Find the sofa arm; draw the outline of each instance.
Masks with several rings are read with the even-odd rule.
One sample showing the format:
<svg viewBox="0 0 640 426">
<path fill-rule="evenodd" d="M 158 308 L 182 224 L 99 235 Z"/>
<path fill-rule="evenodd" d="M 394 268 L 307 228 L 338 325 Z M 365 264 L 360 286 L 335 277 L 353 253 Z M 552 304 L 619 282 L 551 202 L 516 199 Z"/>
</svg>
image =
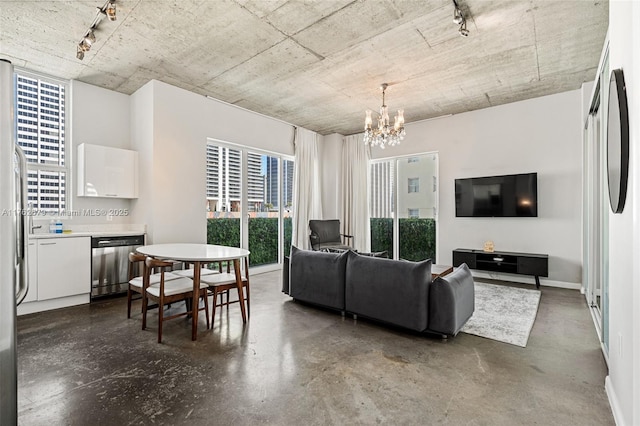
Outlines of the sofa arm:
<svg viewBox="0 0 640 426">
<path fill-rule="evenodd" d="M 466 323 L 473 313 L 475 308 L 475 291 L 473 277 L 467 265 L 463 263 L 451 273 L 443 277 L 437 278 L 432 284 L 430 288 L 429 313 L 429 321 L 428 330 L 440 334 L 455 336 Z"/>
</svg>

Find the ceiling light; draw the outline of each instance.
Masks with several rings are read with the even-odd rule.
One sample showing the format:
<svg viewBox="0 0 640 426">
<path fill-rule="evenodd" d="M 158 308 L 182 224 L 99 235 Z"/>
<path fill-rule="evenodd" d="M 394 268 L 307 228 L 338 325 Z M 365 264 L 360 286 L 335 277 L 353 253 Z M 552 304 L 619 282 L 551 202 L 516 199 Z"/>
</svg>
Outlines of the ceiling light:
<svg viewBox="0 0 640 426">
<path fill-rule="evenodd" d="M 389 121 L 388 107 L 385 103 L 385 93 L 388 83 L 383 83 L 380 87 L 382 91 L 382 104 L 379 115 L 377 128 L 372 128 L 372 123 L 371 110 L 366 110 L 366 114 L 364 131 L 364 143 L 373 146 L 380 146 L 381 149 L 385 149 L 385 145 L 394 146 L 401 142 L 406 134 L 404 127 L 404 110 L 399 109 L 394 119 L 394 126 L 390 128 Z"/>
<path fill-rule="evenodd" d="M 84 36 L 80 41 L 77 46 L 76 58 L 80 60 L 84 60 L 84 52 L 89 51 L 91 47 L 96 41 L 94 30 L 98 29 L 98 26 L 105 16 L 111 21 L 116 21 L 116 0 L 107 0 L 102 7 L 97 7 L 96 15 Z"/>
<path fill-rule="evenodd" d="M 83 40 L 89 47 L 94 43 L 95 43 L 96 39 L 93 29 L 90 29 L 85 36 Z"/>
<path fill-rule="evenodd" d="M 463 13 L 461 9 L 460 9 L 456 0 L 452 0 L 454 7 L 454 15 L 453 22 L 457 25 L 459 25 L 459 29 L 458 31 L 460 35 L 464 37 L 468 37 L 470 33 L 467 29 L 466 24 L 466 18 Z"/>
<path fill-rule="evenodd" d="M 461 10 L 456 7 L 455 6 L 454 13 L 453 23 L 459 25 L 463 22 L 464 19 L 462 14 Z"/>
<path fill-rule="evenodd" d="M 114 21 L 117 19 L 116 14 L 116 9 L 115 0 L 111 1 L 110 1 L 106 9 L 106 14 L 108 18 L 110 21 Z"/>
<path fill-rule="evenodd" d="M 82 39 L 78 46 L 83 52 L 89 51 L 91 47 L 91 43 L 88 41 L 86 37 Z"/>
<path fill-rule="evenodd" d="M 464 37 L 468 37 L 469 36 L 469 32 L 466 27 L 466 21 L 462 21 L 464 22 L 460 25 L 459 32 L 459 34 Z"/>
</svg>

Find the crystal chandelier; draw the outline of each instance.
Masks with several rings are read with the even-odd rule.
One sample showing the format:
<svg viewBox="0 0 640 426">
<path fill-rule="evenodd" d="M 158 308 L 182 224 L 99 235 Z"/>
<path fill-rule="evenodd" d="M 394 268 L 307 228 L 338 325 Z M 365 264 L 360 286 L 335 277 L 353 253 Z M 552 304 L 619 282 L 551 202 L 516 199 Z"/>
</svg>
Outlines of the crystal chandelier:
<svg viewBox="0 0 640 426">
<path fill-rule="evenodd" d="M 365 145 L 378 146 L 382 149 L 387 145 L 394 146 L 401 142 L 406 134 L 404 127 L 404 118 L 403 114 L 404 110 L 399 109 L 394 119 L 394 126 L 390 128 L 388 108 L 385 102 L 385 93 L 388 83 L 383 83 L 380 87 L 382 91 L 382 104 L 379 115 L 377 128 L 372 128 L 372 123 L 371 110 L 366 110 L 364 141 Z"/>
</svg>

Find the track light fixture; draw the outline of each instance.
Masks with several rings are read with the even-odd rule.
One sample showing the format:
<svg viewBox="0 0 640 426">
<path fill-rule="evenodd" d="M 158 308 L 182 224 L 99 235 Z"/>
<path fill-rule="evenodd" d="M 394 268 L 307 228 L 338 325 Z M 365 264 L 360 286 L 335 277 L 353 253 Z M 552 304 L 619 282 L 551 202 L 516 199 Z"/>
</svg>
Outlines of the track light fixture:
<svg viewBox="0 0 640 426">
<path fill-rule="evenodd" d="M 453 23 L 460 26 L 458 31 L 461 36 L 465 37 L 469 37 L 469 32 L 466 25 L 466 19 L 462 11 L 457 4 L 456 0 L 452 0 L 454 7 L 454 14 Z"/>
<path fill-rule="evenodd" d="M 82 42 L 86 44 L 90 47 L 94 42 L 95 44 L 96 38 L 93 29 L 89 29 Z"/>
<path fill-rule="evenodd" d="M 107 17 L 109 21 L 116 21 L 116 0 L 107 0 L 102 7 L 96 7 L 97 10 L 95 18 L 83 37 L 77 45 L 76 58 L 80 60 L 84 60 L 85 52 L 89 51 L 91 47 L 96 41 L 95 31 L 102 20 Z"/>
<path fill-rule="evenodd" d="M 463 18 L 461 10 L 456 6 L 455 5 L 454 11 L 454 14 L 453 23 L 459 25 L 463 23 L 464 18 Z M 455 4 L 455 2 L 454 1 L 454 6 Z"/>
<path fill-rule="evenodd" d="M 116 14 L 116 9 L 115 0 L 110 0 L 108 5 L 106 9 L 106 14 L 108 18 L 110 21 L 114 21 L 117 19 Z"/>
<path fill-rule="evenodd" d="M 466 27 L 466 20 L 462 22 L 458 31 L 461 36 L 463 37 L 467 37 L 469 36 L 469 32 Z"/>
</svg>

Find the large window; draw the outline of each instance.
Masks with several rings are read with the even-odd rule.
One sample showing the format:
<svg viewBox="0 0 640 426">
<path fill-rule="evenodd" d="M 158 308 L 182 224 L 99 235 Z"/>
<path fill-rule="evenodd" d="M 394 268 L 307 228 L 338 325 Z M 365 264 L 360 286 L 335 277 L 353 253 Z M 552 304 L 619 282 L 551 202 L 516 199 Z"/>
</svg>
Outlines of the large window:
<svg viewBox="0 0 640 426">
<path fill-rule="evenodd" d="M 67 176 L 69 176 L 69 162 L 65 155 L 66 145 L 66 82 L 24 71 L 16 71 L 14 76 L 15 100 L 15 120 L 17 142 L 24 150 L 28 164 L 28 204 L 35 210 L 47 212 L 53 215 L 61 214 L 69 207 L 66 192 Z"/>
<path fill-rule="evenodd" d="M 207 241 L 211 244 L 245 247 L 251 251 L 250 266 L 277 264 L 281 262 L 283 254 L 288 254 L 291 243 L 291 222 L 293 175 L 293 161 L 280 155 L 260 152 L 249 148 L 228 144 L 218 141 L 208 141 L 207 146 L 206 179 Z"/>
<path fill-rule="evenodd" d="M 371 236 L 372 251 L 386 251 L 394 257 L 415 261 L 430 258 L 435 261 L 436 247 L 437 191 L 437 153 L 375 161 L 371 163 L 370 196 Z M 423 182 L 422 189 L 419 182 Z"/>
</svg>

